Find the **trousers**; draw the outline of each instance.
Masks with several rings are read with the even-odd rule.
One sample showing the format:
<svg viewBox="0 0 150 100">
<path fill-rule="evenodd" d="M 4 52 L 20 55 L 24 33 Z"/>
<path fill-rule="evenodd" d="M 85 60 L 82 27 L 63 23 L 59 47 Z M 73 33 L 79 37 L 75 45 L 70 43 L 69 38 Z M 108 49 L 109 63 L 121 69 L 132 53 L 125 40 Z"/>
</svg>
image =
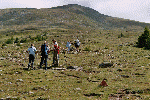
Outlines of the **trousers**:
<svg viewBox="0 0 150 100">
<path fill-rule="evenodd" d="M 59 62 L 59 55 L 56 50 L 55 52 L 54 50 L 53 59 L 53 64 L 57 66 L 58 66 Z"/>
<path fill-rule="evenodd" d="M 33 67 L 35 56 L 31 54 L 29 56 L 29 61 L 28 68 L 30 65 L 31 64 L 32 69 Z"/>
<path fill-rule="evenodd" d="M 48 55 L 41 55 L 42 57 L 41 56 L 40 68 L 41 68 L 43 63 L 45 63 L 45 68 L 47 68 L 47 63 Z"/>
</svg>

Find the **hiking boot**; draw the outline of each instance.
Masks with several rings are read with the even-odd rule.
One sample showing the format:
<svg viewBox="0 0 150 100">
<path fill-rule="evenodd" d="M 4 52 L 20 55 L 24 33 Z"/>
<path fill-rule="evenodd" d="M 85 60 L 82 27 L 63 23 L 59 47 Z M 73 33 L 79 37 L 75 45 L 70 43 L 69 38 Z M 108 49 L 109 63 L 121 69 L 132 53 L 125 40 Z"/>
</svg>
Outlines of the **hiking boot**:
<svg viewBox="0 0 150 100">
<path fill-rule="evenodd" d="M 28 63 L 28 69 L 31 67 Z"/>
<path fill-rule="evenodd" d="M 39 69 L 43 68 L 42 67 L 42 65 L 40 65 Z"/>
<path fill-rule="evenodd" d="M 58 67 L 58 64 L 54 64 L 54 67 Z"/>
</svg>

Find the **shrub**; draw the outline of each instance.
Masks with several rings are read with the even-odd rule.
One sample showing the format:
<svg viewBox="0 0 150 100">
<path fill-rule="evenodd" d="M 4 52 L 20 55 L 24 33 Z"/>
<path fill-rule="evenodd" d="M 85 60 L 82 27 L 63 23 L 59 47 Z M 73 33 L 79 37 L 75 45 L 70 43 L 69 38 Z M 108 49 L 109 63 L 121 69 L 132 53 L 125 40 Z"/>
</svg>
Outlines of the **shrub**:
<svg viewBox="0 0 150 100">
<path fill-rule="evenodd" d="M 20 46 L 21 46 L 20 42 L 19 42 L 15 45 Z"/>
<path fill-rule="evenodd" d="M 34 38 L 38 41 L 46 40 L 47 38 L 47 36 L 44 36 L 38 35 Z"/>
<path fill-rule="evenodd" d="M 2 46 L 7 46 L 6 43 L 3 43 Z"/>
<path fill-rule="evenodd" d="M 31 35 L 29 35 L 29 38 L 32 39 Z"/>
<path fill-rule="evenodd" d="M 85 47 L 84 51 L 91 51 L 90 47 Z"/>
<path fill-rule="evenodd" d="M 148 48 L 146 47 L 150 44 L 146 43 L 150 41 L 149 38 L 149 29 L 146 27 L 145 26 L 144 33 L 140 36 L 139 36 L 137 44 L 137 46 L 141 48 L 145 47 Z"/>
<path fill-rule="evenodd" d="M 25 38 L 21 40 L 20 43 L 26 43 L 27 41 L 27 39 Z"/>
<path fill-rule="evenodd" d="M 13 42 L 13 40 L 9 39 L 6 41 L 6 44 L 12 44 Z"/>
<path fill-rule="evenodd" d="M 43 36 L 46 36 L 47 35 L 47 31 L 46 33 L 45 31 Z"/>
<path fill-rule="evenodd" d="M 14 43 L 18 43 L 19 42 L 19 38 L 16 38 L 14 42 Z"/>
<path fill-rule="evenodd" d="M 146 47 L 144 48 L 149 49 L 150 49 L 150 35 L 147 39 L 146 43 Z"/>
<path fill-rule="evenodd" d="M 108 47 L 104 47 L 104 49 L 110 49 Z"/>
<path fill-rule="evenodd" d="M 118 34 L 118 38 L 124 37 L 123 33 L 122 32 L 119 36 Z"/>
<path fill-rule="evenodd" d="M 11 40 L 14 40 L 13 36 L 12 38 L 11 36 Z"/>
</svg>

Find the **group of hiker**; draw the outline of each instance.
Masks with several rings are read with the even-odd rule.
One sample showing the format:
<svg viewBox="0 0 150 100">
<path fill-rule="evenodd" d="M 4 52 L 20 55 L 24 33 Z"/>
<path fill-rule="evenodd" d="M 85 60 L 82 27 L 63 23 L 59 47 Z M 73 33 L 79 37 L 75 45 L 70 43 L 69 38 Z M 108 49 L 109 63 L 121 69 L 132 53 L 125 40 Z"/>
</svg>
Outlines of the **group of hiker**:
<svg viewBox="0 0 150 100">
<path fill-rule="evenodd" d="M 75 47 L 77 52 L 79 52 L 79 49 L 78 49 L 80 45 L 79 39 L 77 38 L 78 39 L 73 42 L 75 43 L 70 43 L 72 42 L 68 40 L 66 46 L 68 49 L 67 48 L 67 52 L 68 54 L 70 50 L 71 52 L 71 44 L 74 44 Z"/>
<path fill-rule="evenodd" d="M 45 70 L 47 70 L 47 65 L 48 53 L 49 55 L 50 51 L 53 51 L 53 61 L 52 66 L 58 66 L 59 62 L 59 51 L 60 47 L 58 45 L 57 41 L 54 39 L 52 40 L 53 44 L 53 48 L 54 49 L 50 50 L 49 46 L 48 46 L 46 41 L 43 41 L 45 42 L 41 45 L 40 49 L 42 50 L 40 50 L 41 54 L 41 58 L 40 67 L 38 68 L 42 68 L 42 65 L 45 64 Z M 37 53 L 36 47 L 35 49 L 34 44 L 31 44 L 31 47 L 28 48 L 27 53 L 29 53 L 29 57 L 28 70 L 31 66 L 31 69 L 35 69 L 33 67 L 35 58 L 35 54 Z M 79 51 L 78 49 L 80 45 L 79 39 L 77 39 L 74 44 L 76 48 L 77 53 Z M 68 54 L 70 51 L 71 43 L 70 41 L 67 41 L 66 47 L 68 48 L 67 51 Z"/>
<path fill-rule="evenodd" d="M 45 42 L 41 45 L 40 49 L 42 50 L 40 50 L 41 54 L 41 58 L 40 67 L 38 68 L 42 68 L 42 65 L 45 64 L 45 68 L 47 71 L 47 66 L 48 52 L 49 54 L 51 50 L 50 50 L 49 46 L 48 46 L 46 41 L 43 41 Z M 28 69 L 31 67 L 32 70 L 33 68 L 34 63 L 35 55 L 37 52 L 36 47 L 35 49 L 34 44 L 31 44 L 31 47 L 28 48 L 27 53 L 29 53 L 29 60 Z M 52 41 L 54 45 L 53 50 L 54 51 L 53 56 L 53 66 L 58 66 L 59 56 L 59 47 L 57 41 L 53 39 Z"/>
</svg>

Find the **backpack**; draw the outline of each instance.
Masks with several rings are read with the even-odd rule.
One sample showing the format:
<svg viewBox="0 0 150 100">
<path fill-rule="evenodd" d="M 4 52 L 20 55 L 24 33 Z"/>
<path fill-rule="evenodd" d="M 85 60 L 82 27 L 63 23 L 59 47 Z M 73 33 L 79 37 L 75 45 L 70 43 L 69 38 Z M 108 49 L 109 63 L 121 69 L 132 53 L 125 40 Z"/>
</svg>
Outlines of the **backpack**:
<svg viewBox="0 0 150 100">
<path fill-rule="evenodd" d="M 76 40 L 74 43 L 75 45 L 80 46 L 80 42 Z"/>
<path fill-rule="evenodd" d="M 41 46 L 42 55 L 43 54 L 47 55 L 47 46 L 48 45 L 44 44 Z"/>
<path fill-rule="evenodd" d="M 79 46 L 80 46 L 80 42 L 78 41 L 76 41 L 76 45 Z"/>
</svg>

